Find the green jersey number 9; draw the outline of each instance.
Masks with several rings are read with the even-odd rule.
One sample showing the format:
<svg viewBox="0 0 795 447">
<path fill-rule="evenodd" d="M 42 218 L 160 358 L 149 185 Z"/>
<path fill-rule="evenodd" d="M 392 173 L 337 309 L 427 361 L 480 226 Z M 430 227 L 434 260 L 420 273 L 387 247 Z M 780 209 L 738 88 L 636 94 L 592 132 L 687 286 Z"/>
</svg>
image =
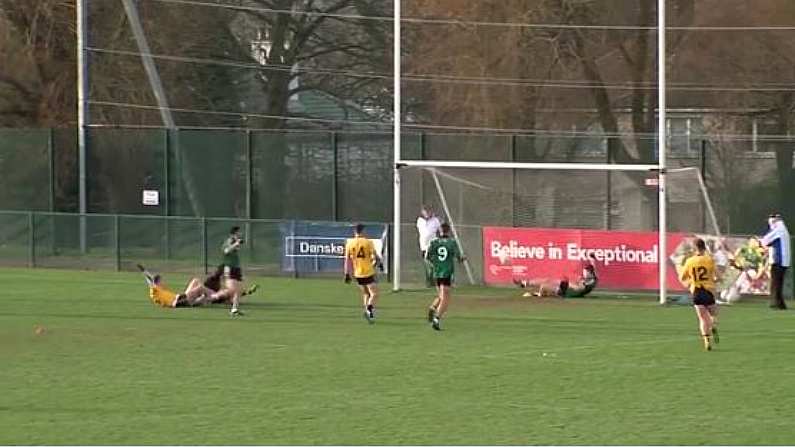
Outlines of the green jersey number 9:
<svg viewBox="0 0 795 447">
<path fill-rule="evenodd" d="M 446 247 L 442 246 L 441 246 L 437 248 L 437 255 L 438 261 L 442 262 L 446 260 L 448 257 L 448 251 Z"/>
</svg>

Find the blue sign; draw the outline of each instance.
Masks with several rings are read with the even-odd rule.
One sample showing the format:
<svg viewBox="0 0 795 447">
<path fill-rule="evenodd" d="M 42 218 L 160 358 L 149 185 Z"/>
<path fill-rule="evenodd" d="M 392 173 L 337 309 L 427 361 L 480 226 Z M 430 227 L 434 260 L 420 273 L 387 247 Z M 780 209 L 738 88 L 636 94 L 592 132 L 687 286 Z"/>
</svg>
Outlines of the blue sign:
<svg viewBox="0 0 795 447">
<path fill-rule="evenodd" d="M 296 273 L 344 273 L 344 251 L 347 240 L 353 236 L 352 225 L 347 224 L 324 222 L 294 221 L 280 225 L 283 240 L 282 249 L 282 271 Z M 365 233 L 374 243 L 376 250 L 384 260 L 386 272 L 386 260 L 387 226 L 382 224 L 374 224 L 365 226 Z"/>
</svg>

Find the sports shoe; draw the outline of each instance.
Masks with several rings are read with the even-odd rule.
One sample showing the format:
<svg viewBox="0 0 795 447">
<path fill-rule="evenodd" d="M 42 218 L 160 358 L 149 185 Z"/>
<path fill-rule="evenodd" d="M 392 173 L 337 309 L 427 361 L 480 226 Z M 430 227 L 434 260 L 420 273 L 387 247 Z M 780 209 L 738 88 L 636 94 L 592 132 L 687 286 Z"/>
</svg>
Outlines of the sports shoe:
<svg viewBox="0 0 795 447">
<path fill-rule="evenodd" d="M 230 310 L 230 315 L 233 316 L 242 316 L 244 315 L 242 311 L 241 312 L 238 308 L 234 308 Z"/>
<path fill-rule="evenodd" d="M 373 317 L 369 311 L 365 309 L 363 312 L 363 317 L 369 324 L 373 324 L 374 322 Z"/>
<path fill-rule="evenodd" d="M 432 328 L 437 331 L 440 331 L 441 329 L 441 322 L 439 318 L 435 316 L 434 317 L 432 320 Z"/>
<path fill-rule="evenodd" d="M 427 320 L 429 323 L 433 322 L 436 310 L 432 307 L 429 307 L 427 315 Z"/>
<path fill-rule="evenodd" d="M 251 295 L 257 291 L 259 287 L 258 284 L 254 284 L 246 290 L 242 292 L 241 296 L 244 296 Z"/>
</svg>

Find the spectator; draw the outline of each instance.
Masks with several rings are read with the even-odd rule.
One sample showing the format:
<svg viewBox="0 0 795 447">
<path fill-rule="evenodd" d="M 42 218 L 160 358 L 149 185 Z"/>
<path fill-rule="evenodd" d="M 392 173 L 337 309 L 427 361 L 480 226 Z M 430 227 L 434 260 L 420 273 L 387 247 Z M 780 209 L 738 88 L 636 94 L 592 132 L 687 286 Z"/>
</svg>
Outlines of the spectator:
<svg viewBox="0 0 795 447">
<path fill-rule="evenodd" d="M 771 297 L 770 308 L 783 310 L 787 308 L 782 295 L 784 278 L 786 270 L 790 267 L 791 263 L 790 235 L 781 215 L 777 213 L 769 215 L 768 221 L 769 225 L 769 230 L 766 235 L 762 238 L 761 243 L 769 248 L 769 253 L 771 268 L 771 282 L 770 295 Z"/>
<path fill-rule="evenodd" d="M 424 205 L 420 211 L 420 215 L 417 220 L 416 224 L 419 238 L 419 244 L 421 256 L 424 264 L 426 287 L 436 287 L 432 279 L 432 274 L 431 265 L 427 260 L 426 254 L 432 240 L 436 238 L 441 225 L 442 224 L 429 205 Z"/>
</svg>

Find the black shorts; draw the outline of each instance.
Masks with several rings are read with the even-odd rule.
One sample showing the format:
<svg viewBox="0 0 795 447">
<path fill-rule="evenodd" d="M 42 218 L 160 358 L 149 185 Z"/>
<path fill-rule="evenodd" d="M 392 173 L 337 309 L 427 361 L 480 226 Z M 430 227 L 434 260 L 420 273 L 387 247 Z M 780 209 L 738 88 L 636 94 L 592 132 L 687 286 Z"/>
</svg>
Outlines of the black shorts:
<svg viewBox="0 0 795 447">
<path fill-rule="evenodd" d="M 439 286 L 446 286 L 450 287 L 452 284 L 452 278 L 448 277 L 444 278 L 435 278 L 436 285 Z"/>
<path fill-rule="evenodd" d="M 361 278 L 356 278 L 357 283 L 361 286 L 366 286 L 375 283 L 375 276 L 371 276 L 367 277 Z"/>
<path fill-rule="evenodd" d="M 713 294 L 709 291 L 703 288 L 698 288 L 692 293 L 693 303 L 695 305 L 700 305 L 707 306 L 714 305 L 716 302 Z"/>
<path fill-rule="evenodd" d="M 229 278 L 239 281 L 243 281 L 243 277 L 241 268 L 237 267 L 233 267 L 225 266 L 224 269 L 224 275 Z"/>
</svg>

